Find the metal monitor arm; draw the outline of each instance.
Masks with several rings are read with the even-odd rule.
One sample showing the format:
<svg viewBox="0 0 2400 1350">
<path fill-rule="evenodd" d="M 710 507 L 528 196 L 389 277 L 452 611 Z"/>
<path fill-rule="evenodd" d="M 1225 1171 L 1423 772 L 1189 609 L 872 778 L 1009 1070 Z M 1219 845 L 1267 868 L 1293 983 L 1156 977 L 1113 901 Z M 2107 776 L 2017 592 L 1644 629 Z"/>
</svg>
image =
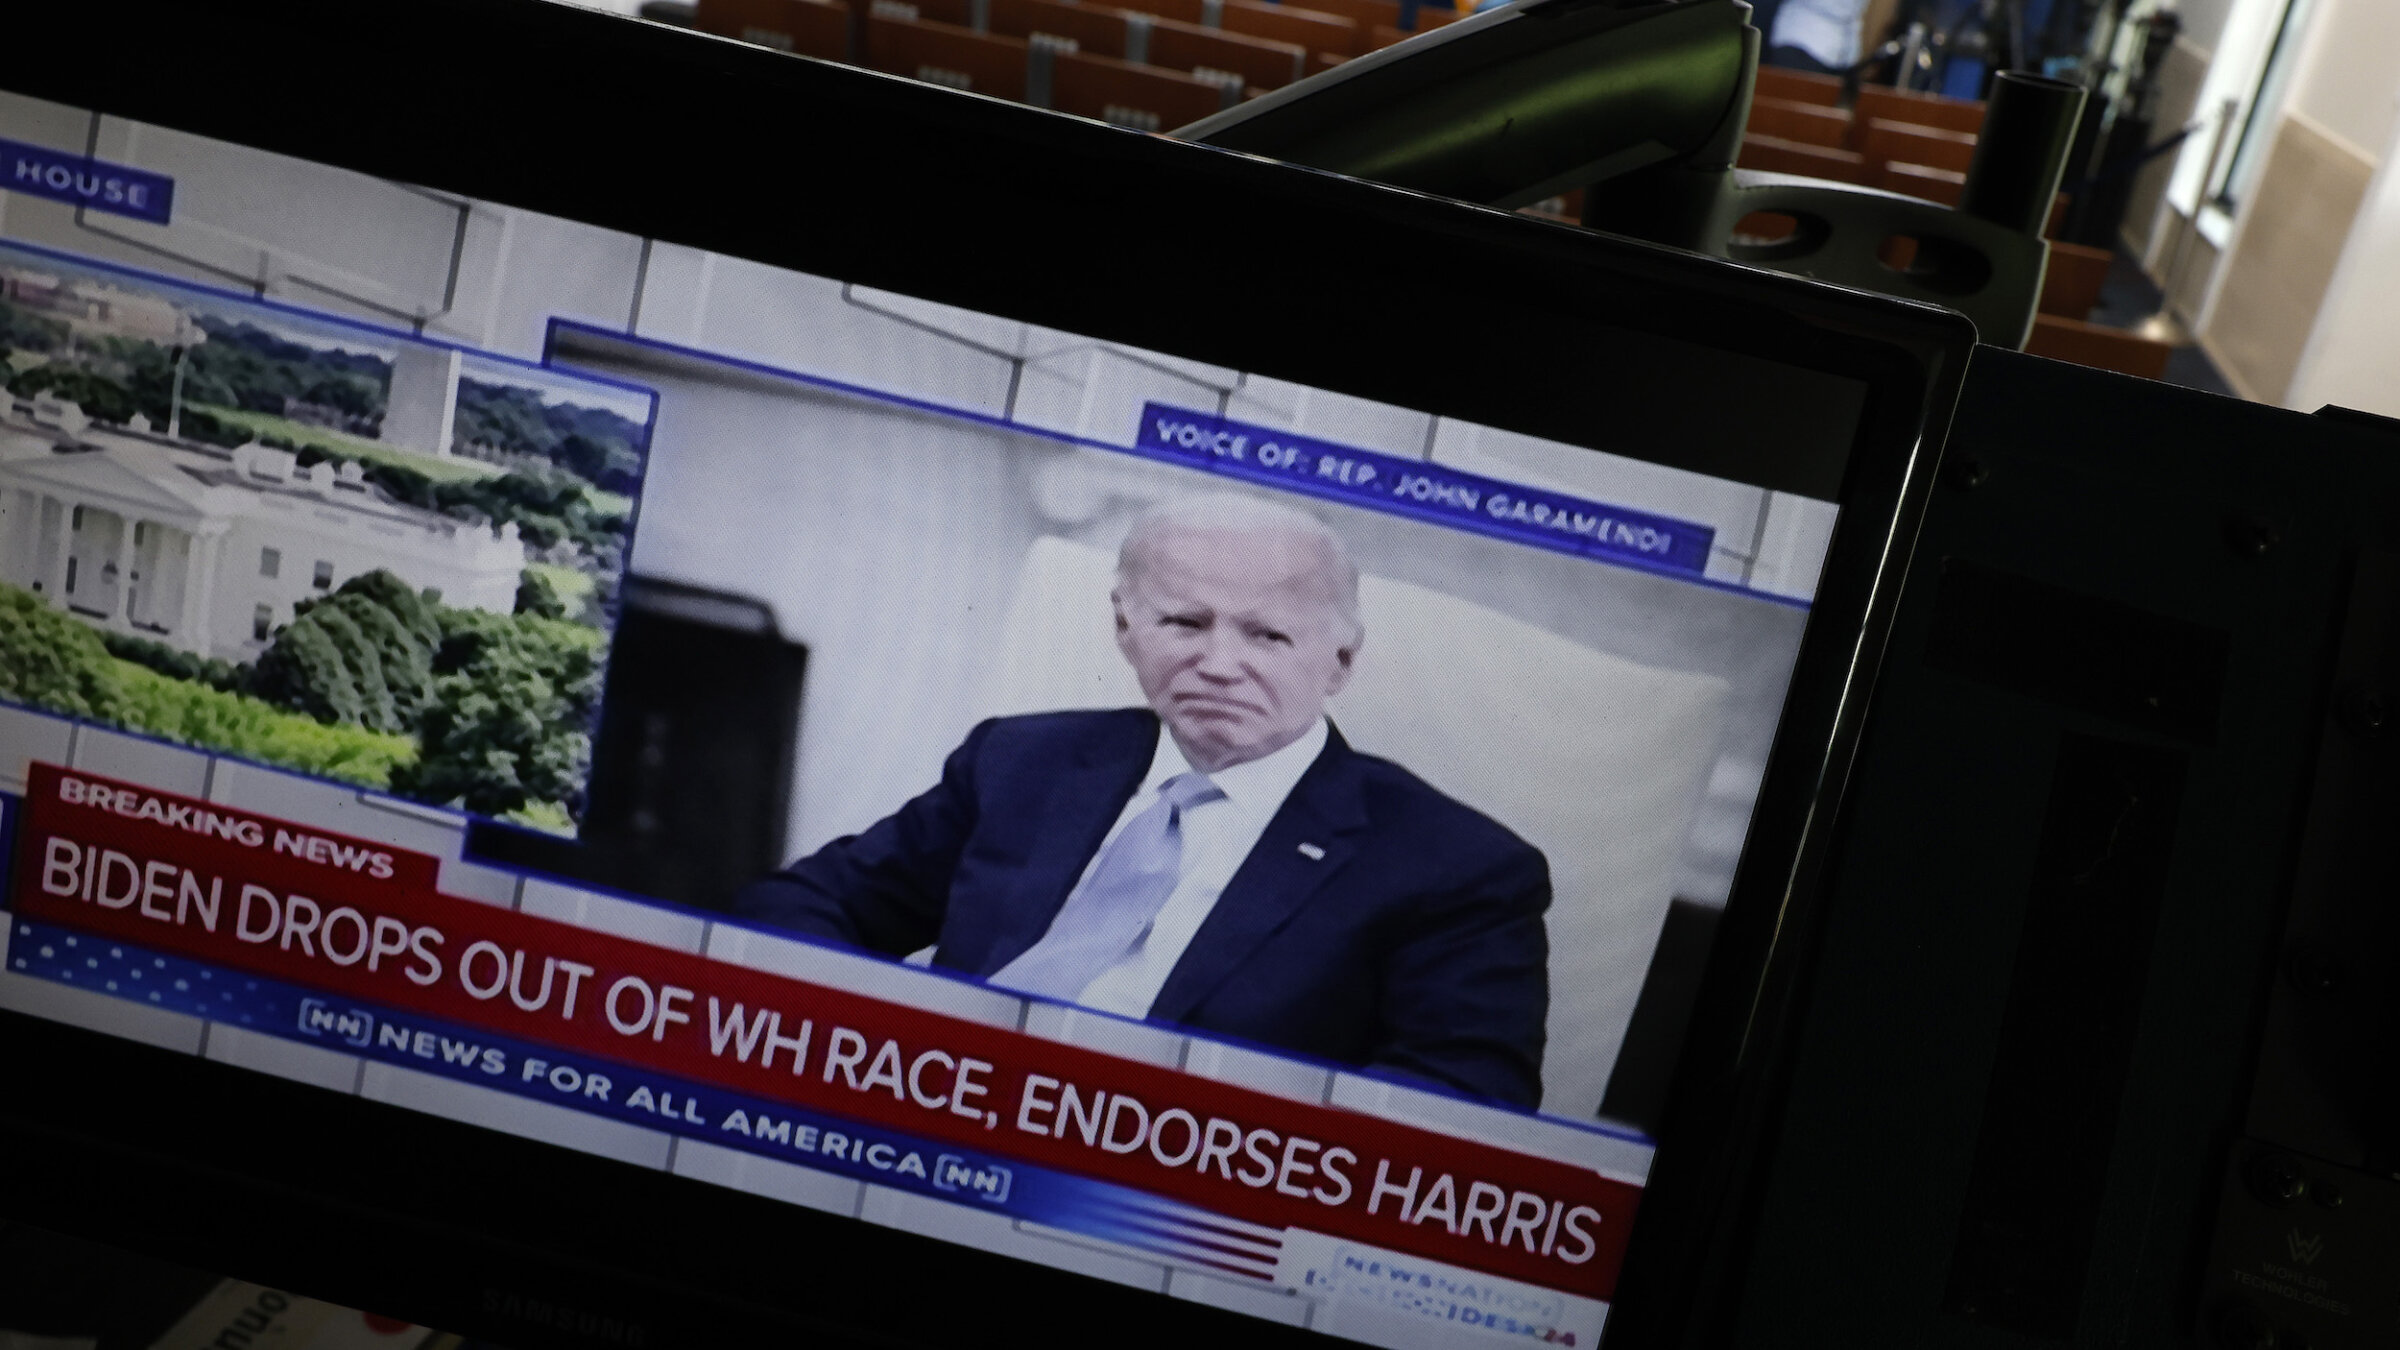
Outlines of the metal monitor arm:
<svg viewBox="0 0 2400 1350">
<path fill-rule="evenodd" d="M 2041 235 L 2084 99 L 2079 86 L 2010 72 L 1998 78 L 1960 203 L 1955 209 L 1890 192 L 1736 169 L 1760 44 L 1743 0 L 1533 0 L 1459 21 L 1181 129 L 1184 138 L 1487 205 L 1513 207 L 1583 187 L 1586 226 L 1951 308 L 1967 314 L 1987 342 L 2020 347 L 2030 331 L 2049 251 Z M 1760 212 L 1790 219 L 1791 229 L 1768 240 L 1736 233 L 1735 224 Z"/>
</svg>

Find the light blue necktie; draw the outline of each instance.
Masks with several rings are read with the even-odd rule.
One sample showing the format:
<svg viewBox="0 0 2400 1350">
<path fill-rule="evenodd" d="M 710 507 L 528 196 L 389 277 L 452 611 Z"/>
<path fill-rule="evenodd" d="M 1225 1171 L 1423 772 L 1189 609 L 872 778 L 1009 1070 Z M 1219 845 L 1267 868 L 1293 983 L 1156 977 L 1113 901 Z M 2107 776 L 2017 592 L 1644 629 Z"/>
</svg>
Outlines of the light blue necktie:
<svg viewBox="0 0 2400 1350">
<path fill-rule="evenodd" d="M 1140 944 L 1182 875 L 1182 813 L 1195 806 L 1223 798 L 1224 793 L 1204 775 L 1184 772 L 1159 785 L 1157 799 L 1132 818 L 1100 854 L 1087 878 L 1072 892 L 1040 941 L 991 976 L 990 981 L 1030 994 L 1073 1001 L 1102 973 L 1123 959 Z"/>
</svg>

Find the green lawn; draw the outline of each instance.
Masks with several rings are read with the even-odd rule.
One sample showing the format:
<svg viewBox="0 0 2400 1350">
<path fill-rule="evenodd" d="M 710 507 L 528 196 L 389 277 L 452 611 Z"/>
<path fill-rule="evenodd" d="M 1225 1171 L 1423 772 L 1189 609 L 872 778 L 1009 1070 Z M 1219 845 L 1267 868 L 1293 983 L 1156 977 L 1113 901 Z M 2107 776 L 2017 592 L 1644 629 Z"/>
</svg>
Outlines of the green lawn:
<svg viewBox="0 0 2400 1350">
<path fill-rule="evenodd" d="M 401 449 L 335 430 L 296 422 L 282 416 L 211 405 L 191 404 L 223 421 L 262 436 L 272 435 L 295 444 L 313 445 L 331 453 L 410 468 L 437 482 L 473 480 L 498 476 L 508 471 L 501 466 L 471 459 L 437 456 Z M 593 509 L 601 515 L 626 516 L 633 510 L 632 497 L 603 490 L 587 483 L 584 489 Z"/>
<path fill-rule="evenodd" d="M 595 590 L 595 579 L 576 567 L 538 562 L 528 564 L 527 569 L 542 577 L 558 597 L 568 605 L 570 612 L 579 612 Z"/>
<path fill-rule="evenodd" d="M 505 814 L 501 819 L 551 834 L 571 838 L 577 835 L 577 825 L 561 804 L 544 801 L 533 801 L 523 808 Z"/>
<path fill-rule="evenodd" d="M 437 482 L 464 481 L 494 477 L 506 472 L 502 467 L 470 459 L 437 456 L 388 446 L 380 442 L 321 427 L 301 423 L 276 415 L 211 405 L 192 405 L 229 424 L 240 426 L 260 436 L 271 435 L 298 445 L 312 445 L 334 454 L 409 468 Z"/>
<path fill-rule="evenodd" d="M 527 564 L 527 570 L 541 577 L 566 607 L 566 617 L 573 622 L 589 627 L 601 627 L 602 619 L 595 607 L 596 578 L 573 566 L 539 562 Z"/>
</svg>

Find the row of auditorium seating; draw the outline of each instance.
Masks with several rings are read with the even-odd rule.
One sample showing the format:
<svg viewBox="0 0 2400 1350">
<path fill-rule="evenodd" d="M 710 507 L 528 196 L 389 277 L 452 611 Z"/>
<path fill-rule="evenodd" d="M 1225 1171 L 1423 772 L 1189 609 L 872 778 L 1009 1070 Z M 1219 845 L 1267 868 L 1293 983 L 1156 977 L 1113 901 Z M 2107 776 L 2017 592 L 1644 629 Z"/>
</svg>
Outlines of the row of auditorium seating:
<svg viewBox="0 0 2400 1350">
<path fill-rule="evenodd" d="M 1761 66 L 1739 163 L 1744 167 L 1868 186 L 1953 206 L 1959 200 L 1983 120 L 1984 104 L 1869 85 L 1860 87 L 1849 107 L 1842 106 L 1842 80 L 1827 76 Z M 2155 379 L 2163 373 L 2172 348 L 2134 334 L 2089 323 L 2113 259 L 2109 251 L 2053 240 L 2029 352 Z M 2064 197 L 2055 203 L 2050 225 L 2055 229 Z M 1886 262 L 1905 268 L 1908 259 L 1895 255 Z"/>
<path fill-rule="evenodd" d="M 1122 6 L 1054 0 L 774 0 L 699 0 L 696 22 L 705 30 L 755 43 L 1151 130 L 1179 126 L 1408 36 L 1399 0 L 1309 0 L 1306 6 L 1258 0 L 1132 0 Z M 1415 11 L 1418 32 L 1457 18 L 1456 13 L 1426 5 Z"/>
<path fill-rule="evenodd" d="M 1397 0 L 1308 0 L 1308 7 L 1255 0 L 1130 0 L 1134 8 L 1060 0 L 872 0 L 861 10 L 841 0 L 699 0 L 699 26 L 726 36 L 1152 131 L 1180 126 L 1405 36 Z M 1855 183 L 1955 205 L 1982 121 L 1982 104 L 1864 86 L 1846 109 L 1840 80 L 1761 66 L 1740 161 L 1743 167 Z M 2164 365 L 2164 348 L 2082 322 L 2094 306 L 2110 260 L 2104 251 L 2054 243 L 2033 345 L 2070 359 L 2154 376 Z M 1420 31 L 1458 17 L 1453 11 L 1425 7 L 1416 12 Z"/>
<path fill-rule="evenodd" d="M 1761 65 L 1757 70 L 1752 113 L 1739 158 L 1742 167 L 1878 188 L 1947 205 L 1957 204 L 1984 116 L 1984 104 L 1862 85 L 1850 106 L 1844 108 L 1842 79 Z M 2114 260 L 2109 251 L 2053 240 L 2029 353 L 2153 379 L 2162 377 L 2173 348 L 2140 335 L 2088 322 Z M 1746 221 L 1738 228 L 1772 238 L 1792 226 L 1786 221 Z M 1886 264 L 1905 269 L 1914 241 L 1894 241 L 1885 254 Z M 1573 203 L 1562 203 L 1570 219 L 1576 213 Z M 2055 205 L 2050 225 L 2054 231 L 2060 216 Z"/>
<path fill-rule="evenodd" d="M 1151 131 L 1179 126 L 1216 113 L 1240 95 L 1239 78 L 1220 84 L 1201 76 L 1082 52 L 1042 34 L 1026 37 L 980 32 L 950 24 L 870 14 L 865 22 L 860 63 L 870 68 Z"/>
</svg>

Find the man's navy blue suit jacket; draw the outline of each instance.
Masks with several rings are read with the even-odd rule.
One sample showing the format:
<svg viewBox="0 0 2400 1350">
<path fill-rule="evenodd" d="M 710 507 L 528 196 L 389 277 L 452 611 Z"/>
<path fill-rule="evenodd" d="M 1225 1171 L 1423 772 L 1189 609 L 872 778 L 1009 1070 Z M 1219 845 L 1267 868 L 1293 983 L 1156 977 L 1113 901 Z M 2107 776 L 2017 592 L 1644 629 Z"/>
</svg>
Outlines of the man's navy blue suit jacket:
<svg viewBox="0 0 2400 1350">
<path fill-rule="evenodd" d="M 1398 765 L 1351 750 L 1336 732 L 1293 790 L 1186 949 L 1151 1008 L 1149 1018 L 1530 1107 L 1538 1102 L 1548 996 L 1545 912 L 1552 894 L 1544 856 L 1495 822 L 1443 795 Z M 949 758 L 939 784 L 861 834 L 840 839 L 741 891 L 734 912 L 774 926 L 895 956 L 938 943 L 934 965 L 983 977 L 1002 968 L 1042 936 L 1151 764 L 1161 723 L 1149 709 L 1027 715 L 982 722 Z"/>
</svg>

